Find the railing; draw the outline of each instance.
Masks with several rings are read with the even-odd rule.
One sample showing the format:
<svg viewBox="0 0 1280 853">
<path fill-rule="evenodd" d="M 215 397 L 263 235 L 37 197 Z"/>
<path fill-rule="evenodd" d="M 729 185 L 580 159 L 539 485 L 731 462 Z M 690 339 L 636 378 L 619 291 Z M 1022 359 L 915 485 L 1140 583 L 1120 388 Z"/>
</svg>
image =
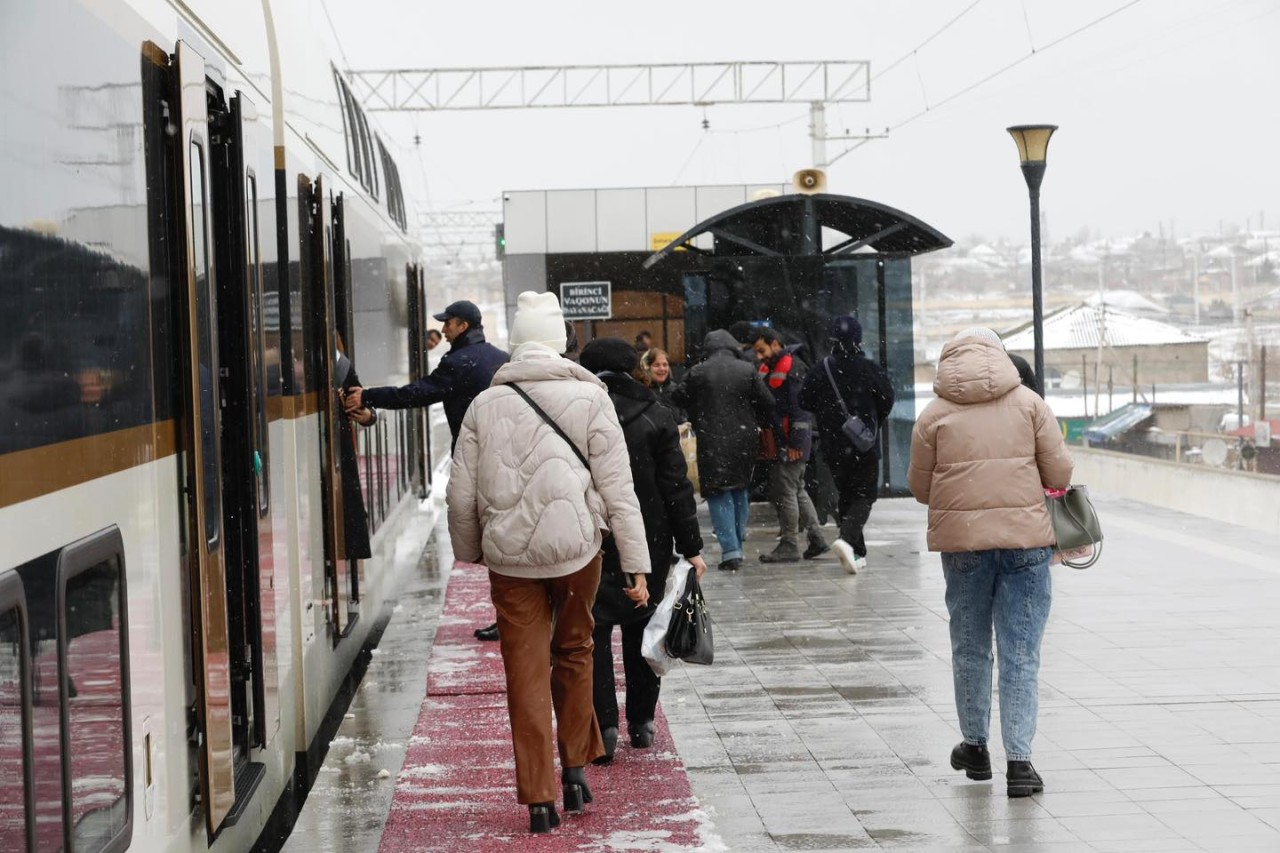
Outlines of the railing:
<svg viewBox="0 0 1280 853">
<path fill-rule="evenodd" d="M 1266 454 L 1280 451 L 1265 447 L 1259 448 L 1251 438 L 1220 433 L 1189 431 L 1156 431 L 1146 433 L 1141 440 L 1133 440 L 1115 444 L 1091 445 L 1100 448 L 1179 463 L 1231 470 L 1272 474 L 1278 473 L 1274 466 L 1267 464 Z"/>
</svg>

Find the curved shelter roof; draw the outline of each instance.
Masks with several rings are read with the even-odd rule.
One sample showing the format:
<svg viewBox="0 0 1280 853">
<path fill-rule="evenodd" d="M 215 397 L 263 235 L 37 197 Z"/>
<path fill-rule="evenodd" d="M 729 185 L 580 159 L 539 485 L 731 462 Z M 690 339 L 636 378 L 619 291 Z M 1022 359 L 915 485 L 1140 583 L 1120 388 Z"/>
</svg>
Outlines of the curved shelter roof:
<svg viewBox="0 0 1280 853">
<path fill-rule="evenodd" d="M 821 256 L 828 260 L 850 255 L 908 257 L 952 246 L 952 240 L 920 220 L 888 206 L 860 198 L 828 194 L 791 194 L 747 203 L 719 213 L 697 224 L 645 260 L 643 265 L 646 270 L 680 248 L 700 253 L 737 256 L 748 255 L 767 257 Z M 701 234 L 711 234 L 715 239 L 716 252 L 712 253 L 694 246 L 691 241 Z M 838 232 L 828 245 L 829 232 Z"/>
</svg>

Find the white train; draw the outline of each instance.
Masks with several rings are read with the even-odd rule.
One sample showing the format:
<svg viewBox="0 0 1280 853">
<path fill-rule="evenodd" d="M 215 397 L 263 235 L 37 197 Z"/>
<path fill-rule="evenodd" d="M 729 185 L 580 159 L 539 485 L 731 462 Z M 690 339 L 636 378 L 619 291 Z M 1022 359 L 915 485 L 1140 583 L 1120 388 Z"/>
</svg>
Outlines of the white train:
<svg viewBox="0 0 1280 853">
<path fill-rule="evenodd" d="M 397 166 L 335 67 L 313 0 L 7 0 L 0 10 L 0 492 L 0 851 L 238 851 L 265 848 L 313 777 L 370 640 L 385 622 L 397 590 L 390 553 L 430 488 L 430 470 L 450 445 L 421 412 L 386 413 L 359 437 L 356 455 L 374 554 L 363 562 L 348 558 L 346 522 L 364 511 L 340 460 L 351 435 L 336 399 L 339 336 L 367 384 L 412 378 L 425 370 L 426 287 Z"/>
</svg>

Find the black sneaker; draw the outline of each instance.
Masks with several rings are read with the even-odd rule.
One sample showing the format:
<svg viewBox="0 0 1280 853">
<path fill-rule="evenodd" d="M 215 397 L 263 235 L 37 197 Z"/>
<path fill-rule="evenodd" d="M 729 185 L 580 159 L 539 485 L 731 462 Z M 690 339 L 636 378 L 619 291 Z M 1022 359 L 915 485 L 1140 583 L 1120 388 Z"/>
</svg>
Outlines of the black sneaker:
<svg viewBox="0 0 1280 853">
<path fill-rule="evenodd" d="M 830 547 L 824 539 L 815 537 L 809 540 L 809 545 L 803 553 L 803 559 L 808 560 L 814 559 L 830 551 Z"/>
<path fill-rule="evenodd" d="M 1029 761 L 1017 761 L 1009 760 L 1007 766 L 1007 793 L 1010 798 L 1026 797 L 1034 794 L 1043 792 L 1044 788 L 1042 779 Z"/>
<path fill-rule="evenodd" d="M 741 566 L 741 559 L 731 559 L 729 560 L 723 561 L 718 565 L 718 569 L 722 571 L 730 571 L 734 572 L 738 571 Z"/>
<path fill-rule="evenodd" d="M 953 769 L 966 771 L 967 777 L 974 780 L 991 780 L 992 772 L 989 751 L 985 745 L 975 745 L 964 742 L 960 742 L 951 752 L 950 762 Z"/>
</svg>

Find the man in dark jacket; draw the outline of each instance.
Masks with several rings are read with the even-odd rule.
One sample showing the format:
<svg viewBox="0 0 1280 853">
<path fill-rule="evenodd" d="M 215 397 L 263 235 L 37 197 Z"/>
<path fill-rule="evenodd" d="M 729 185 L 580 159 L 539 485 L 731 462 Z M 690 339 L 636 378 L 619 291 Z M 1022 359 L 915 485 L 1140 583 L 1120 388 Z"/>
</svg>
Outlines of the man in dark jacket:
<svg viewBox="0 0 1280 853">
<path fill-rule="evenodd" d="M 749 509 L 749 490 L 754 462 L 759 450 L 758 426 L 767 421 L 775 402 L 755 368 L 740 358 L 741 346 L 728 331 L 716 330 L 707 335 L 704 344 L 705 360 L 691 369 L 683 385 L 672 395 L 675 402 L 687 410 L 697 437 L 697 458 L 701 492 L 707 500 L 715 533 L 721 549 L 720 569 L 734 571 L 741 567 Z"/>
<path fill-rule="evenodd" d="M 449 304 L 443 312 L 432 316 L 443 323 L 442 331 L 451 347 L 430 374 L 408 385 L 397 387 L 351 388 L 344 399 L 347 411 L 359 410 L 362 406 L 390 409 L 425 407 L 438 402 L 443 403 L 453 442 L 456 443 L 463 418 L 475 397 L 488 388 L 496 371 L 509 360 L 508 354 L 485 341 L 481 312 L 471 301 L 461 300 Z M 474 631 L 478 640 L 498 640 L 498 629 L 496 623 Z"/>
<path fill-rule="evenodd" d="M 640 354 L 622 338 L 599 338 L 588 343 L 581 351 L 580 363 L 606 383 L 627 443 L 635 491 L 642 511 L 652 570 L 648 579 L 649 605 L 639 610 L 625 594 L 618 550 L 611 537 L 605 541 L 601 580 L 592 614 L 595 619 L 593 697 L 606 754 L 595 763 L 611 762 L 618 737 L 619 716 L 612 649 L 613 626 L 621 626 L 627 721 L 632 747 L 645 748 L 652 744 L 654 717 L 661 681 L 641 655 L 641 641 L 649 618 L 663 594 L 672 561 L 672 545 L 702 575 L 706 567 L 700 553 L 702 545 L 693 490 L 680 444 L 678 430 L 670 410 L 660 404 L 655 394 L 632 377 Z"/>
<path fill-rule="evenodd" d="M 831 545 L 846 572 L 853 574 L 865 567 L 867 551 L 863 531 L 879 489 L 880 436 L 894 402 L 894 393 L 887 373 L 879 364 L 865 357 L 862 348 L 862 328 L 856 317 L 847 314 L 833 320 L 829 340 L 832 354 L 808 373 L 799 396 L 800 405 L 815 415 L 822 453 L 832 473 L 839 493 L 840 537 Z M 841 428 L 849 415 L 856 415 L 866 424 L 876 424 L 877 443 L 866 452 L 858 452 Z"/>
<path fill-rule="evenodd" d="M 369 405 L 379 409 L 399 409 L 428 406 L 442 401 L 451 434 L 455 442 L 467 408 L 478 394 L 488 388 L 494 374 L 500 366 L 508 361 L 508 354 L 486 342 L 479 309 L 473 302 L 462 300 L 451 304 L 442 312 L 432 316 L 443 323 L 442 332 L 450 344 L 450 349 L 431 373 L 408 385 L 397 387 L 354 388 L 347 394 L 346 406 L 349 410 Z"/>
<path fill-rule="evenodd" d="M 830 550 L 824 539 L 814 505 L 805 488 L 804 475 L 813 447 L 812 416 L 799 405 L 799 396 L 808 368 L 798 353 L 802 345 L 784 346 L 778 333 L 770 327 L 755 327 L 753 349 L 759 361 L 759 372 L 773 395 L 775 402 L 771 425 L 775 454 L 769 472 L 769 497 L 778 515 L 781 538 L 775 550 L 760 555 L 763 563 L 790 562 L 814 558 Z M 798 544 L 801 526 L 807 534 L 808 546 L 802 555 Z"/>
</svg>

